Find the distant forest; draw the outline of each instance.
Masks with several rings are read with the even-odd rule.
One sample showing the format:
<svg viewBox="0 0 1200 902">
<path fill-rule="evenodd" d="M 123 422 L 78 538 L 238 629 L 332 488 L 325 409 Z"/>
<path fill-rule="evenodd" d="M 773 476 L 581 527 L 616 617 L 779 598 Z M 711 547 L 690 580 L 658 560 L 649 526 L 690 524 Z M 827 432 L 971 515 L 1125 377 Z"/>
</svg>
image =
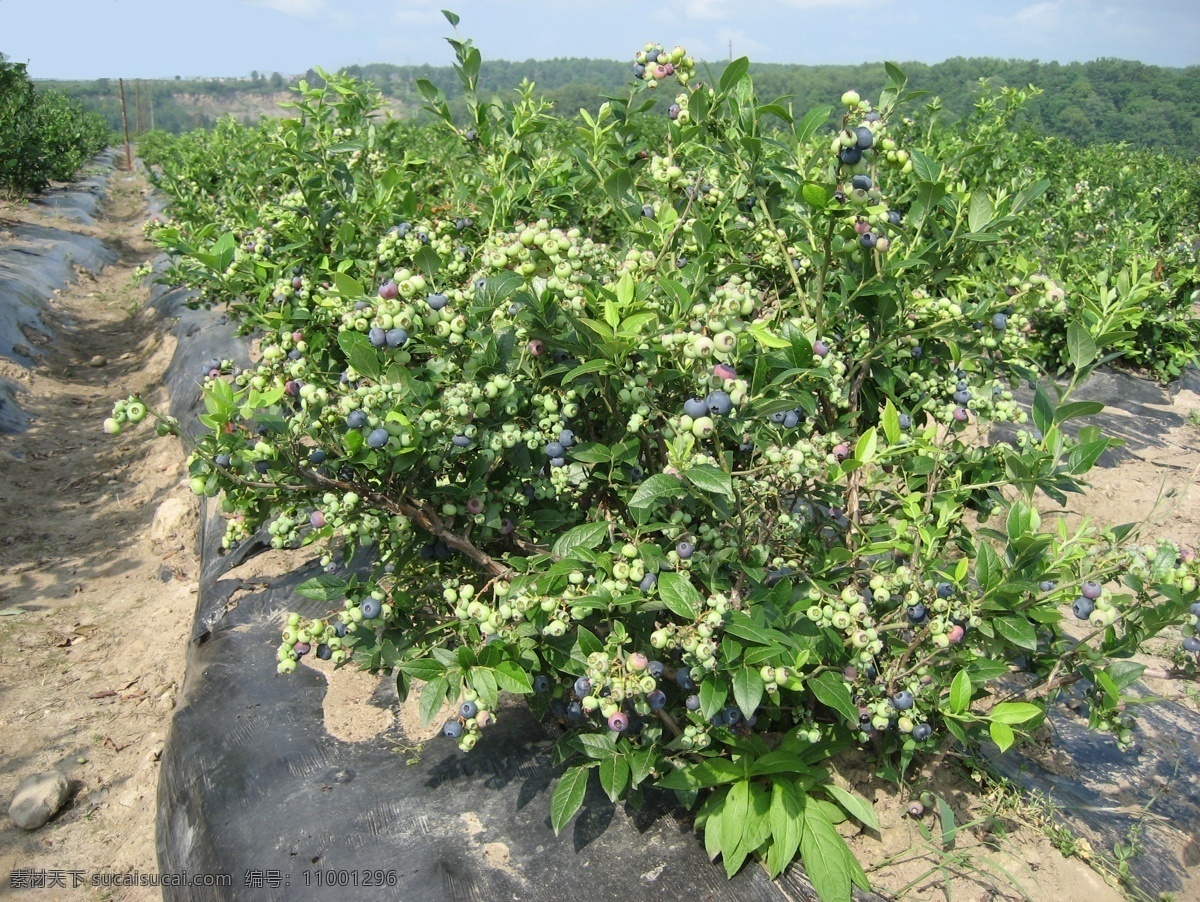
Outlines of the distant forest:
<svg viewBox="0 0 1200 902">
<path fill-rule="evenodd" d="M 1043 92 L 1027 106 L 1022 123 L 1038 132 L 1084 143 L 1122 143 L 1194 158 L 1200 145 L 1200 66 L 1166 68 L 1113 59 L 1067 64 L 984 58 L 955 58 L 934 65 L 901 63 L 911 88 L 940 99 L 943 116 L 952 119 L 967 115 L 980 91 L 980 79 L 987 79 L 995 87 L 1037 87 Z M 273 101 L 297 78 L 252 73 L 250 79 L 165 80 L 125 82 L 131 129 L 153 127 L 173 132 L 208 126 L 219 116 L 230 114 L 246 122 L 270 112 Z M 484 92 L 504 93 L 528 78 L 561 111 L 598 107 L 605 95 L 623 94 L 631 80 L 629 64 L 605 60 L 558 59 L 526 62 L 484 61 L 479 78 Z M 870 98 L 887 82 L 883 63 L 852 66 L 753 64 L 750 71 L 761 96 L 789 99 L 797 111 L 832 102 L 851 86 Z M 398 116 L 421 116 L 421 102 L 414 83 L 426 78 L 444 90 L 452 105 L 461 92 L 451 67 L 405 66 L 377 63 L 343 70 L 375 83 Z M 43 82 L 80 99 L 87 108 L 104 113 L 115 130 L 120 127 L 120 106 L 115 79 L 84 82 Z M 658 91 L 663 108 L 673 100 L 671 90 Z M 711 78 L 718 78 L 724 63 L 712 66 Z M 312 69 L 303 77 L 316 82 L 317 74 Z M 141 102 L 135 111 L 135 89 Z"/>
</svg>

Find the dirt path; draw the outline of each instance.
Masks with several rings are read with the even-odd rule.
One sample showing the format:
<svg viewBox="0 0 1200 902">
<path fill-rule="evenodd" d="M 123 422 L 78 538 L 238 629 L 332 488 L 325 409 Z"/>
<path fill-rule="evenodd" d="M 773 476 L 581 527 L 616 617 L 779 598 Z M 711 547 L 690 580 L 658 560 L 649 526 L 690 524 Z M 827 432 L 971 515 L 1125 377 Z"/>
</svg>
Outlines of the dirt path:
<svg viewBox="0 0 1200 902">
<path fill-rule="evenodd" d="M 34 418 L 25 433 L 0 436 L 0 732 L 0 795 L 5 811 L 17 782 L 31 774 L 57 769 L 71 780 L 72 796 L 65 810 L 45 827 L 29 833 L 0 817 L 0 897 L 9 892 L 12 871 L 62 871 L 68 888 L 79 873 L 88 887 L 29 892 L 31 898 L 148 900 L 162 898 L 157 888 L 92 888 L 92 878 L 105 872 L 155 873 L 154 825 L 158 759 L 183 675 L 183 652 L 195 601 L 194 500 L 184 484 L 183 453 L 175 442 L 153 441 L 153 429 L 130 430 L 114 440 L 99 428 L 114 401 L 130 391 L 143 391 L 152 401 L 173 349 L 174 338 L 163 337 L 132 270 L 154 254 L 139 232 L 145 217 L 145 181 L 136 174 L 117 171 L 95 226 L 74 226 L 37 207 L 7 207 L 0 211 L 0 219 L 37 222 L 102 238 L 118 255 L 118 262 L 96 274 L 85 272 L 51 301 L 46 318 L 56 337 L 38 343 L 45 354 L 31 371 L 0 360 L 0 375 L 22 385 L 21 407 Z"/>
</svg>

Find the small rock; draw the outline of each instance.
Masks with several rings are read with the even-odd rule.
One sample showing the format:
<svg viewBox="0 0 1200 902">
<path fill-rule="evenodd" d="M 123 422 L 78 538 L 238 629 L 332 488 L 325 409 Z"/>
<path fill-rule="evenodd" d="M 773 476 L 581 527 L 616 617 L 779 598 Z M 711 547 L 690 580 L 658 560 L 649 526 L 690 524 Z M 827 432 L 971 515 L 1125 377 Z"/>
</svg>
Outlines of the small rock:
<svg viewBox="0 0 1200 902">
<path fill-rule="evenodd" d="M 32 357 L 33 352 L 29 345 L 22 343 L 16 343 L 12 346 L 13 352 L 21 356 Z"/>
<path fill-rule="evenodd" d="M 107 358 L 101 355 L 94 355 L 89 361 L 89 365 L 97 368 L 106 366 L 108 362 Z"/>
<path fill-rule="evenodd" d="M 64 775 L 55 770 L 41 774 L 31 775 L 21 782 L 14 794 L 9 810 L 9 816 L 18 826 L 26 830 L 36 830 L 48 822 L 67 800 L 70 790 L 69 782 Z"/>
</svg>

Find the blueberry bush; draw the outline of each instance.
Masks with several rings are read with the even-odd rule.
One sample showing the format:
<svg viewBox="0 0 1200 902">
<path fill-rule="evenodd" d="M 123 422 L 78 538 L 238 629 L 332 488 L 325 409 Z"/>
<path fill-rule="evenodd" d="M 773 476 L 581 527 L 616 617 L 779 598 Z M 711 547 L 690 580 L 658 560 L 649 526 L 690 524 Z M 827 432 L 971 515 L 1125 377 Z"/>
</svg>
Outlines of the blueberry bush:
<svg viewBox="0 0 1200 902">
<path fill-rule="evenodd" d="M 1134 544 L 1135 526 L 1066 525 L 1059 512 L 1112 441 L 1086 422 L 1102 405 L 1073 398 L 1074 389 L 1129 339 L 1146 274 L 1089 275 L 1101 293 L 1069 298 L 1039 244 L 1049 184 L 1021 165 L 968 180 L 982 150 L 924 123 L 897 67 L 873 101 L 849 89 L 838 106 L 800 112 L 757 95 L 744 59 L 707 78 L 683 49 L 649 44 L 636 54 L 630 91 L 590 114 L 562 117 L 524 87 L 507 99 L 478 95 L 478 49 L 454 37 L 468 118 L 456 121 L 437 88 L 422 82 L 428 124 L 380 119 L 371 87 L 327 72 L 322 88 L 301 84 L 291 118 L 248 128 L 232 124 L 153 148 L 172 216 L 147 228 L 174 261 L 170 274 L 259 338 L 256 364 L 205 363 L 203 431 L 188 460 L 194 492 L 219 500 L 230 548 L 265 528 L 275 548 L 318 547 L 327 570 L 297 591 L 332 606 L 327 618 L 288 617 L 277 654 L 281 674 L 306 654 L 394 674 L 401 697 L 416 690 L 427 722 L 452 703 L 443 733 L 469 751 L 498 717 L 500 692 L 515 693 L 562 730 L 555 751 L 565 770 L 549 802 L 554 829 L 567 825 L 594 779 L 614 802 L 666 789 L 695 812 L 708 851 L 732 875 L 753 857 L 775 876 L 799 857 L 823 900 L 845 899 L 868 882 L 835 827 L 847 818 L 877 826 L 871 804 L 830 780 L 830 759 L 852 745 L 870 750 L 883 776 L 905 782 L 914 762 L 954 747 L 1007 749 L 1037 726 L 1058 692 L 1087 687 L 1091 722 L 1125 747 L 1136 741 L 1123 694 L 1144 669 L 1129 658 L 1153 636 L 1176 635 L 1179 670 L 1195 667 L 1198 562 L 1187 548 Z M 164 434 L 180 428 L 130 397 L 104 425 L 114 433 L 153 414 Z M 972 120 L 979 139 L 1004 123 L 996 107 Z M 655 90 L 674 94 L 666 117 L 650 112 Z M 343 564 L 367 547 L 375 564 L 366 573 Z M 1005 423 L 1016 438 L 992 442 L 990 426 Z M 1028 410 L 1013 397 L 1026 384 L 1033 392 Z"/>
<path fill-rule="evenodd" d="M 25 64 L 7 62 L 0 54 L 0 146 L 5 150 L 0 156 L 0 190 L 21 195 L 42 190 L 53 180 L 65 181 L 73 177 L 81 166 L 106 147 L 109 142 L 109 130 L 103 118 L 95 114 L 85 113 L 80 105 L 60 92 L 37 90 L 27 75 Z"/>
</svg>

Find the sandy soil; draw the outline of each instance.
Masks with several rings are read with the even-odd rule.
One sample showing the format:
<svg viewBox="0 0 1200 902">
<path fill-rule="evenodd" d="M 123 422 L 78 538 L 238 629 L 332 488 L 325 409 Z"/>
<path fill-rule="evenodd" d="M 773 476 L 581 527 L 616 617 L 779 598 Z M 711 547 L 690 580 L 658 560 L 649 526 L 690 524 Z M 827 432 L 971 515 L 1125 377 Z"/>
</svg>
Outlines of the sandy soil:
<svg viewBox="0 0 1200 902">
<path fill-rule="evenodd" d="M 0 437 L 0 487 L 0 657 L 0 799 L 5 806 L 16 784 L 26 775 L 57 768 L 72 780 L 72 801 L 49 825 L 29 834 L 0 817 L 0 896 L 8 892 L 8 873 L 20 868 L 72 870 L 91 876 L 105 871 L 155 873 L 154 816 L 159 757 L 180 684 L 196 589 L 195 504 L 185 485 L 182 450 L 143 427 L 109 439 L 99 428 L 113 401 L 134 390 L 161 405 L 161 377 L 174 347 L 131 272 L 153 254 L 140 235 L 146 187 L 138 175 L 118 171 L 97 226 L 70 226 L 30 207 L 1 207 L 0 220 L 33 219 L 103 237 L 121 253 L 118 263 L 64 288 L 51 303 L 55 340 L 39 342 L 46 355 L 32 372 L 0 359 L 0 375 L 22 384 L 22 407 L 37 418 L 23 434 Z M 1063 859 L 1029 812 L 980 788 L 963 769 L 947 765 L 917 780 L 949 801 L 960 826 L 951 855 L 941 851 L 940 826 L 931 814 L 918 821 L 904 814 L 910 797 L 871 776 L 863 761 L 844 760 L 840 777 L 877 804 L 882 833 L 844 830 L 879 889 L 907 899 L 1080 899 L 1103 902 L 1123 897 L 1080 858 Z M 1167 445 L 1095 474 L 1096 491 L 1076 511 L 1118 523 L 1147 516 L 1160 494 L 1168 497 L 1163 522 L 1149 532 L 1193 543 L 1200 534 L 1200 492 L 1192 480 L 1200 460 L 1200 429 L 1189 425 L 1170 434 Z M 364 705 L 354 717 L 343 700 L 368 697 L 375 683 L 369 676 L 322 667 L 332 684 L 326 711 L 329 731 L 348 741 L 369 741 L 392 725 L 393 715 Z M 68 894 L 70 898 L 144 900 L 160 898 L 157 889 L 87 889 Z M 247 571 L 282 571 L 288 560 L 272 554 L 246 564 Z M 431 737 L 418 731 L 411 703 L 396 713 L 417 744 Z M 1200 397 L 1182 391 L 1174 408 L 1184 416 L 1200 406 Z M 98 354 L 106 365 L 89 365 Z"/>
</svg>

